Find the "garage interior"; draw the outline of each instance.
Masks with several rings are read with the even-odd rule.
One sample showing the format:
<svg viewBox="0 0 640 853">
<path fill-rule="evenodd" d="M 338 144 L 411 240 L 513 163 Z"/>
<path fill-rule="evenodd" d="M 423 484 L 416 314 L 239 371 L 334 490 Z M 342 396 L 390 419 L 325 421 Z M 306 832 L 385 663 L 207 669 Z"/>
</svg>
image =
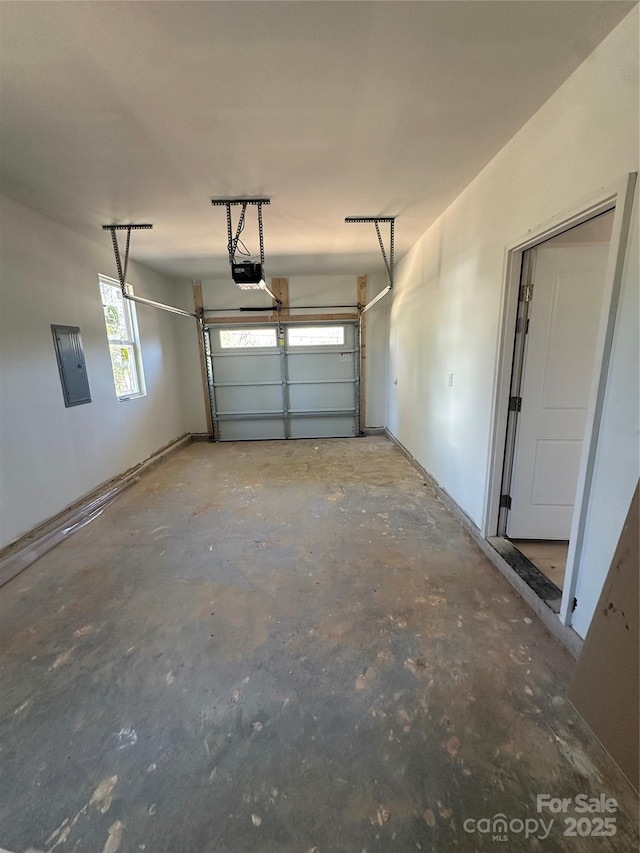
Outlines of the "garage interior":
<svg viewBox="0 0 640 853">
<path fill-rule="evenodd" d="M 4 2 L 0 3 L 0 853 L 214 852 L 303 853 L 512 849 L 631 851 L 638 848 L 638 320 L 638 7 L 634 2 L 102 2 Z M 555 811 L 544 796 L 569 800 Z"/>
</svg>

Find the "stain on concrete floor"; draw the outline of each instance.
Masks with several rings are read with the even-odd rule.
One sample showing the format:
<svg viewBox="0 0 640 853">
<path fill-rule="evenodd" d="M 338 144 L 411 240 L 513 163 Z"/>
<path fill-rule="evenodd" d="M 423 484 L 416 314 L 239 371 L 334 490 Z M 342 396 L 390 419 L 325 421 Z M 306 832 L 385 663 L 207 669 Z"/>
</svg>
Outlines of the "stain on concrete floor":
<svg viewBox="0 0 640 853">
<path fill-rule="evenodd" d="M 637 849 L 637 808 L 632 791 L 565 700 L 573 661 L 547 632 L 391 442 L 379 437 L 354 440 L 193 444 L 156 467 L 99 517 L 0 590 L 0 846 L 15 853 L 135 853 L 374 853 L 459 850 L 628 851 Z M 615 837 L 565 836 L 565 819 L 583 814 L 536 812 L 536 794 L 597 796 L 616 798 Z M 511 824 L 504 842 L 480 831 L 499 813 Z"/>
</svg>

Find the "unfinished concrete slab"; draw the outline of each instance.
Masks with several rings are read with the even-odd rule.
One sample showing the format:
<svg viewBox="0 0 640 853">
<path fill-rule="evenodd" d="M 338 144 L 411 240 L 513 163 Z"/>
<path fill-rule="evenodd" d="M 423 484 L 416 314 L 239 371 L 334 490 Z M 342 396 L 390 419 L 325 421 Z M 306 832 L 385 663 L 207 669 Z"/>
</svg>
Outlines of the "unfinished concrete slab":
<svg viewBox="0 0 640 853">
<path fill-rule="evenodd" d="M 560 851 L 632 851 L 637 847 L 637 812 L 633 792 L 565 700 L 573 661 L 531 613 L 399 451 L 383 437 L 343 440 L 190 445 L 151 471 L 98 518 L 1 589 L 0 846 L 15 853 L 34 851 L 185 853 L 299 853 L 478 850 L 496 849 L 493 834 L 509 837 L 498 849 Z M 579 814 L 573 797 L 614 797 L 616 812 Z M 565 812 L 536 811 L 538 794 L 572 799 Z M 615 837 L 593 837 L 598 818 L 614 818 Z"/>
</svg>

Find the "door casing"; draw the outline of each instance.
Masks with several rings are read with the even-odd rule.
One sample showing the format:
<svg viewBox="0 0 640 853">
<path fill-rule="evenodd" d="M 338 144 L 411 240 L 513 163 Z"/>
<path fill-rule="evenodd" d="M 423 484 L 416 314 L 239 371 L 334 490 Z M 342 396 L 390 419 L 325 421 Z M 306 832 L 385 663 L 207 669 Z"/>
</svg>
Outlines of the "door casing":
<svg viewBox="0 0 640 853">
<path fill-rule="evenodd" d="M 563 625 L 570 626 L 592 480 L 617 308 L 637 176 L 636 172 L 628 174 L 616 185 L 602 189 L 564 213 L 533 229 L 524 237 L 508 246 L 505 251 L 505 270 L 501 298 L 501 317 L 493 396 L 493 411 L 487 473 L 482 534 L 486 539 L 498 535 L 503 467 L 507 435 L 514 341 L 519 302 L 520 279 L 524 253 L 529 249 L 611 209 L 615 209 L 595 357 L 595 366 L 586 420 L 586 427 L 582 451 L 563 594 L 559 617 Z"/>
</svg>

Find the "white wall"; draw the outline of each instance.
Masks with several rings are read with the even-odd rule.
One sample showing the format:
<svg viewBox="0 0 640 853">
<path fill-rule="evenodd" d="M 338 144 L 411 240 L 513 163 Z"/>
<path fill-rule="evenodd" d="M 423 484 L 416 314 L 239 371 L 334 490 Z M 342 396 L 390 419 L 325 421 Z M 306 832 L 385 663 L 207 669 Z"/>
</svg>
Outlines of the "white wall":
<svg viewBox="0 0 640 853">
<path fill-rule="evenodd" d="M 175 340 L 175 328 L 196 322 L 140 305 L 137 309 L 147 396 L 122 402 L 116 400 L 97 274 L 116 275 L 110 237 L 98 230 L 96 243 L 6 198 L 0 197 L 1 228 L 0 233 L 0 547 L 3 547 L 103 483 L 146 458 L 184 432 Z M 50 324 L 79 325 L 82 334 L 92 403 L 69 408 L 64 407 Z M 170 303 L 175 289 L 167 279 L 137 264 L 130 263 L 128 279 L 137 294 Z"/>
<path fill-rule="evenodd" d="M 482 529 L 502 299 L 507 249 L 539 226 L 593 196 L 601 188 L 619 184 L 627 173 L 638 170 L 638 12 L 636 8 L 514 137 L 399 263 L 391 315 L 387 427 Z M 637 204 L 615 336 L 586 535 L 580 565 L 574 626 L 581 635 L 586 633 L 640 473 L 638 454 L 638 231 Z M 454 374 L 451 388 L 446 381 L 450 372 Z"/>
<path fill-rule="evenodd" d="M 188 433 L 199 434 L 208 433 L 206 412 L 209 399 L 205 399 L 202 378 L 199 345 L 200 329 L 195 322 L 187 322 L 177 325 L 176 338 L 178 350 L 178 365 L 183 416 L 185 429 Z M 192 282 L 179 281 L 175 285 L 172 304 L 189 311 L 195 311 Z"/>
<path fill-rule="evenodd" d="M 338 313 L 342 312 L 351 313 L 355 311 L 355 307 L 347 308 L 321 307 L 316 308 L 312 306 L 334 306 L 345 305 L 356 306 L 358 301 L 358 291 L 357 276 L 351 275 L 322 275 L 312 276 L 289 276 L 289 303 L 292 313 Z"/>
<path fill-rule="evenodd" d="M 366 397 L 366 428 L 383 428 L 386 424 L 386 395 L 387 389 L 389 320 L 393 293 L 389 293 L 366 313 L 366 372 L 367 376 Z M 388 285 L 387 275 L 376 274 L 368 277 L 367 288 L 367 299 L 370 301 Z"/>
<path fill-rule="evenodd" d="M 391 315 L 387 427 L 443 487 L 478 526 L 482 527 L 502 294 L 507 246 L 526 236 L 529 231 L 593 194 L 600 187 L 618 183 L 627 172 L 638 170 L 638 9 L 625 19 L 475 179 L 399 263 Z M 447 386 L 448 373 L 453 373 L 453 386 Z"/>
</svg>

